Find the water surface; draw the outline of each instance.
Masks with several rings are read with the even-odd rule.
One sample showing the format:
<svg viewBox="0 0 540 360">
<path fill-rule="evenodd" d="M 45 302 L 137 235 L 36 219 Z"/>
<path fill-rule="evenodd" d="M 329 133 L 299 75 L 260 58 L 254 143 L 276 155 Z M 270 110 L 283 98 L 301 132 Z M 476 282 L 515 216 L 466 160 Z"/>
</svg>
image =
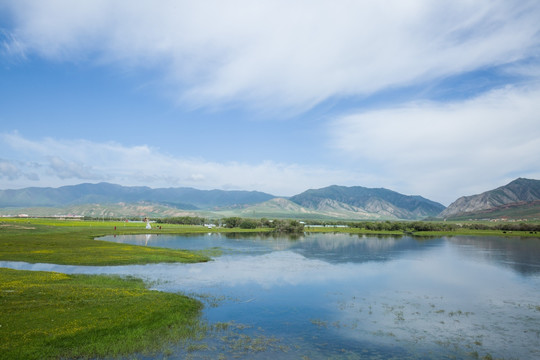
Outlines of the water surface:
<svg viewBox="0 0 540 360">
<path fill-rule="evenodd" d="M 164 291 L 188 293 L 206 302 L 204 317 L 211 324 L 220 324 L 226 330 L 208 337 L 189 349 L 177 347 L 168 358 L 232 358 L 278 358 L 282 359 L 367 358 L 387 359 L 396 358 L 476 358 L 486 356 L 509 359 L 540 359 L 540 241 L 536 239 L 517 239 L 490 237 L 457 237 L 422 240 L 409 237 L 375 237 L 341 234 L 313 234 L 295 238 L 233 234 L 206 234 L 185 236 L 149 235 L 111 236 L 106 240 L 140 245 L 199 250 L 219 247 L 224 253 L 210 262 L 197 264 L 162 264 L 106 267 L 70 266 L 1 262 L 0 266 L 71 273 L 101 273 L 139 276 L 149 282 L 152 288 Z"/>
</svg>

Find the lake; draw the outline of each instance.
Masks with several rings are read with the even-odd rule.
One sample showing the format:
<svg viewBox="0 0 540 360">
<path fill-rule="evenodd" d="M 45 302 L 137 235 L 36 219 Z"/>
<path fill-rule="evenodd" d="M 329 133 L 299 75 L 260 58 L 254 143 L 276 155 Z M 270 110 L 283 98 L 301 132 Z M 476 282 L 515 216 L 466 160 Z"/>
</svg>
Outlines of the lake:
<svg viewBox="0 0 540 360">
<path fill-rule="evenodd" d="M 105 240 L 139 245 L 196 250 L 221 249 L 222 255 L 207 263 L 191 264 L 166 264 L 100 267 L 0 262 L 3 267 L 72 273 L 133 275 L 145 279 L 154 290 L 185 293 L 204 302 L 203 318 L 213 329 L 206 338 L 158 357 L 204 359 L 208 358 L 303 359 L 412 359 L 469 358 L 540 359 L 540 240 L 496 237 L 447 237 L 428 239 L 405 237 L 382 237 L 342 234 L 308 234 L 298 237 L 213 233 L 187 236 L 150 235 L 108 236 Z"/>
</svg>

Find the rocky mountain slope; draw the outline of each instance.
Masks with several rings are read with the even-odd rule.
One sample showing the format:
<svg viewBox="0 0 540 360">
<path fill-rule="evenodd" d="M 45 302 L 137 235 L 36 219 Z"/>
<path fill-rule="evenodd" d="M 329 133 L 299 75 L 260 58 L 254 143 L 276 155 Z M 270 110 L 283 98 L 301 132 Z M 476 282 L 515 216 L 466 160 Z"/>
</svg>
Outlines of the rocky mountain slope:
<svg viewBox="0 0 540 360">
<path fill-rule="evenodd" d="M 338 208 L 342 210 L 346 210 L 363 214 L 367 214 L 372 218 L 397 219 L 418 219 L 437 215 L 444 209 L 443 205 L 419 196 L 411 196 L 405 195 L 383 188 L 367 188 L 359 186 L 349 187 L 335 185 L 320 189 L 311 189 L 290 198 L 291 201 L 308 209 L 315 209 L 319 211 L 326 211 Z"/>
<path fill-rule="evenodd" d="M 480 194 L 461 197 L 451 204 L 450 206 L 440 213 L 438 217 L 447 218 L 452 218 L 469 215 L 473 218 L 476 218 L 475 214 L 486 214 L 493 213 L 490 217 L 497 213 L 500 216 L 504 216 L 504 210 L 513 212 L 517 212 L 522 207 L 536 207 L 540 198 L 540 180 L 519 178 L 506 185 Z"/>
<path fill-rule="evenodd" d="M 223 210 L 215 213 L 224 216 L 236 216 L 258 218 L 293 218 L 306 220 L 311 219 L 329 220 L 333 219 L 348 220 L 363 220 L 368 219 L 373 220 L 382 218 L 379 215 L 366 212 L 362 209 L 352 206 L 340 203 L 333 200 L 325 199 L 324 205 L 318 208 L 308 208 L 304 207 L 284 198 L 277 198 L 258 204 L 247 206 L 242 209 Z"/>
</svg>

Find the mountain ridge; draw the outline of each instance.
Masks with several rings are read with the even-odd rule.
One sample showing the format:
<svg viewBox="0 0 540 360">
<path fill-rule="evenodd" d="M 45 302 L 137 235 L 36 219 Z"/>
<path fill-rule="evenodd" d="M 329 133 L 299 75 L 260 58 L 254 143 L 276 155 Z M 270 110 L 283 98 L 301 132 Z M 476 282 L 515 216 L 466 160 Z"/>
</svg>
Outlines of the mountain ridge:
<svg viewBox="0 0 540 360">
<path fill-rule="evenodd" d="M 0 190 L 0 207 L 25 207 L 46 206 L 50 207 L 87 204 L 94 203 L 118 203 L 123 202 L 127 203 L 146 202 L 160 203 L 175 207 L 191 210 L 195 209 L 237 205 L 238 204 L 252 204 L 269 200 L 275 196 L 261 192 L 254 191 L 224 190 L 200 190 L 186 187 L 172 188 L 158 188 L 154 189 L 143 186 L 125 186 L 103 182 L 98 184 L 85 183 L 77 185 L 70 185 L 57 188 L 43 188 L 35 187 L 16 190 Z"/>
<path fill-rule="evenodd" d="M 200 190 L 186 187 L 153 189 L 145 186 L 125 186 L 107 183 L 85 183 L 54 188 L 50 187 L 33 187 L 15 190 L 0 190 L 0 215 L 8 215 L 14 212 L 25 213 L 27 208 L 30 214 L 64 214 L 113 214 L 117 216 L 132 215 L 140 211 L 157 216 L 175 216 L 184 215 L 220 217 L 226 216 L 273 217 L 367 220 L 416 220 L 437 218 L 452 219 L 490 219 L 494 218 L 523 219 L 540 218 L 540 180 L 518 178 L 506 185 L 475 195 L 460 197 L 447 208 L 441 204 L 417 195 L 406 195 L 384 188 L 349 187 L 334 185 L 318 189 L 310 189 L 288 198 L 280 197 L 258 191 L 224 190 Z"/>
<path fill-rule="evenodd" d="M 521 178 L 517 178 L 509 183 L 492 190 L 489 190 L 479 194 L 461 197 L 449 205 L 445 210 L 440 213 L 438 217 L 445 218 L 449 218 L 462 217 L 468 214 L 472 216 L 479 213 L 484 214 L 493 213 L 504 208 L 514 208 L 522 206 L 527 206 L 527 204 L 540 200 L 540 180 Z"/>
<path fill-rule="evenodd" d="M 329 199 L 342 204 L 342 206 L 350 206 L 368 213 L 375 214 L 382 218 L 393 219 L 415 219 L 438 215 L 445 208 L 442 204 L 429 200 L 417 195 L 406 195 L 390 190 L 383 188 L 369 188 L 358 186 L 349 187 L 333 185 L 319 189 L 311 189 L 290 198 L 291 201 L 307 208 L 320 208 L 325 206 Z"/>
</svg>

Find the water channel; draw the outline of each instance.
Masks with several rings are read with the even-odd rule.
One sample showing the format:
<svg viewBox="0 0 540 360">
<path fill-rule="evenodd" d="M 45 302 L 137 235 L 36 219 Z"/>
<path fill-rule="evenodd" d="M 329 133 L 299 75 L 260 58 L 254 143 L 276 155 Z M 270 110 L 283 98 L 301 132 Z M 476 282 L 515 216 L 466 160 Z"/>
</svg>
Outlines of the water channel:
<svg viewBox="0 0 540 360">
<path fill-rule="evenodd" d="M 343 234 L 308 234 L 297 237 L 213 233 L 187 236 L 152 235 L 108 236 L 105 240 L 139 245 L 196 250 L 219 249 L 222 254 L 206 264 L 165 264 L 100 267 L 0 262 L 0 267 L 91 274 L 116 274 L 142 277 L 156 290 L 185 293 L 204 302 L 203 319 L 210 324 L 220 324 L 222 331 L 213 333 L 190 347 L 180 346 L 156 357 L 205 359 L 218 358 L 281 359 L 415 359 L 467 358 L 540 359 L 540 239 L 485 237 L 447 237 L 428 239 L 405 237 L 379 237 Z"/>
</svg>

